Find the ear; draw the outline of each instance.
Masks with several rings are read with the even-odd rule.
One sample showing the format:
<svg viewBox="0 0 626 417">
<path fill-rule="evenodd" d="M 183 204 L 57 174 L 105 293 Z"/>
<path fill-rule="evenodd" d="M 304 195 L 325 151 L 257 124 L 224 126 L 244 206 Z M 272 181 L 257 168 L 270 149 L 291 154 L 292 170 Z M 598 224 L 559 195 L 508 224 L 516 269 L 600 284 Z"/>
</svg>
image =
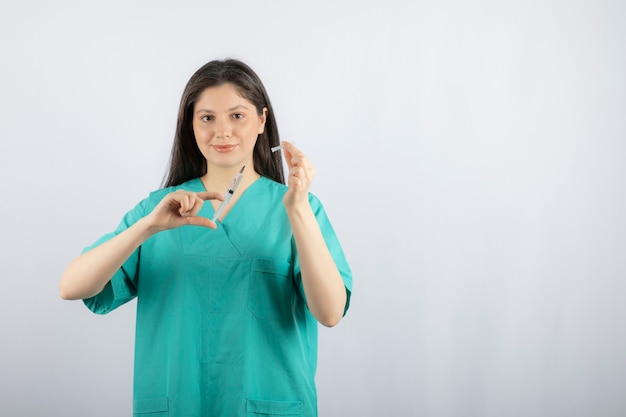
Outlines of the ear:
<svg viewBox="0 0 626 417">
<path fill-rule="evenodd" d="M 264 131 L 265 125 L 267 118 L 268 110 L 265 106 L 263 109 L 262 115 L 259 118 L 260 121 L 259 122 L 258 134 L 262 134 Z"/>
</svg>

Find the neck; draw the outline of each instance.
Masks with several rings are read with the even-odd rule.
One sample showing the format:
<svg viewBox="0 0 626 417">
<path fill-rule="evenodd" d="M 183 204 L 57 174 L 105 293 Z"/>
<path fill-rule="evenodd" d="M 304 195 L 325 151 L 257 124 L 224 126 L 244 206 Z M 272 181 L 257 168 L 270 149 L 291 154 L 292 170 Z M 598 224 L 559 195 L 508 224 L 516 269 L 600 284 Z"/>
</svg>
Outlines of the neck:
<svg viewBox="0 0 626 417">
<path fill-rule="evenodd" d="M 241 166 L 235 166 L 227 168 L 213 166 L 209 166 L 205 175 L 201 177 L 201 179 L 207 191 L 216 191 L 214 192 L 224 193 L 237 173 L 241 170 Z M 254 170 L 254 166 L 252 162 L 248 162 L 245 166 L 243 173 L 243 177 L 235 194 L 239 194 L 260 177 L 260 175 Z"/>
</svg>

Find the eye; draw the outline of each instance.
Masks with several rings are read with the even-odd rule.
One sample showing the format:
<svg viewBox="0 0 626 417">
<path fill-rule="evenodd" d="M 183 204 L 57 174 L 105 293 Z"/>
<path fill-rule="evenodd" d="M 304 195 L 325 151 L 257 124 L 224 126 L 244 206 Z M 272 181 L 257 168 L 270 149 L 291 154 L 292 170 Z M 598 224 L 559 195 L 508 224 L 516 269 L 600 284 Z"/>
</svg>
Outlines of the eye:
<svg viewBox="0 0 626 417">
<path fill-rule="evenodd" d="M 241 119 L 245 116 L 241 113 L 235 113 L 234 115 L 233 113 L 233 118 L 237 119 Z"/>
<path fill-rule="evenodd" d="M 201 117 L 201 120 L 205 122 L 211 121 L 215 118 L 211 115 L 205 115 Z"/>
</svg>

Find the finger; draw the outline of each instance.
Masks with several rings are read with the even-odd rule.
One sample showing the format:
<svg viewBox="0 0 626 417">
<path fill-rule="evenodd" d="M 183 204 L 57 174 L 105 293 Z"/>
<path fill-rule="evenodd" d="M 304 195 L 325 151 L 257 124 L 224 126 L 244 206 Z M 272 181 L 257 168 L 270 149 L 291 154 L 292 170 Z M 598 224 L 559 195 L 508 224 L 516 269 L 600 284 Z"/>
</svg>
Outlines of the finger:
<svg viewBox="0 0 626 417">
<path fill-rule="evenodd" d="M 299 167 L 295 167 L 290 170 L 289 177 L 289 185 L 296 190 L 300 190 L 306 188 L 306 184 L 308 184 L 307 176 L 303 168 Z"/>
<path fill-rule="evenodd" d="M 281 144 L 283 147 L 283 149 L 288 151 L 292 154 L 296 154 L 295 153 L 301 152 L 292 142 L 286 141 L 282 141 Z"/>
<path fill-rule="evenodd" d="M 191 216 L 195 215 L 199 212 L 202 207 L 204 200 L 199 197 L 196 193 L 190 192 L 182 195 L 179 201 L 180 206 L 179 210 L 180 216 Z"/>
<path fill-rule="evenodd" d="M 315 171 L 313 164 L 311 162 L 303 153 L 299 152 L 298 154 L 294 155 L 292 161 L 294 167 L 300 167 L 304 169 L 307 177 L 313 178 Z"/>
<path fill-rule="evenodd" d="M 188 211 L 190 206 L 189 195 L 187 194 L 182 194 L 178 199 L 179 209 L 179 213 L 181 216 L 185 216 L 185 215 Z"/>
<path fill-rule="evenodd" d="M 301 179 L 305 179 L 306 177 L 306 173 L 303 167 L 300 167 L 296 166 L 291 169 L 289 173 L 292 176 Z"/>
<path fill-rule="evenodd" d="M 192 202 L 191 200 L 192 205 L 191 206 L 186 214 L 188 216 L 196 216 L 199 212 L 203 206 L 205 200 L 204 200 L 197 195 L 195 194 L 191 196 Z"/>
<path fill-rule="evenodd" d="M 201 226 L 213 229 L 216 229 L 217 227 L 216 223 L 207 218 L 200 216 L 187 216 L 189 217 L 185 217 L 185 224 L 190 225 Z"/>
<path fill-rule="evenodd" d="M 284 146 L 283 151 L 284 158 L 287 164 L 288 169 L 291 169 L 293 165 L 292 162 L 292 158 L 293 156 L 291 152 L 285 147 Z"/>
<path fill-rule="evenodd" d="M 288 166 L 288 168 L 299 164 L 304 155 L 297 147 L 290 142 L 286 141 L 282 141 L 281 143 L 283 146 L 284 155 Z"/>
<path fill-rule="evenodd" d="M 196 195 L 203 200 L 218 200 L 223 201 L 224 199 L 223 195 L 219 193 L 215 192 L 212 192 L 206 191 L 204 192 L 198 192 Z"/>
</svg>

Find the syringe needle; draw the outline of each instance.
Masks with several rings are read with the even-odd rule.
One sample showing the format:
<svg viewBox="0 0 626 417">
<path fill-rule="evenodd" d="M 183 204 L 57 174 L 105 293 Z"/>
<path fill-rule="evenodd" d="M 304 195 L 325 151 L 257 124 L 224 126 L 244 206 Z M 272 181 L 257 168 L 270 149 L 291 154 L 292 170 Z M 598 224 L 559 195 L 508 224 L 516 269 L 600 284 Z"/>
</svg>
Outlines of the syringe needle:
<svg viewBox="0 0 626 417">
<path fill-rule="evenodd" d="M 241 181 L 243 176 L 243 172 L 245 168 L 245 164 L 237 173 L 233 179 L 224 196 L 224 199 L 218 207 L 212 219 L 213 222 L 216 222 L 224 209 L 229 202 Z"/>
</svg>

